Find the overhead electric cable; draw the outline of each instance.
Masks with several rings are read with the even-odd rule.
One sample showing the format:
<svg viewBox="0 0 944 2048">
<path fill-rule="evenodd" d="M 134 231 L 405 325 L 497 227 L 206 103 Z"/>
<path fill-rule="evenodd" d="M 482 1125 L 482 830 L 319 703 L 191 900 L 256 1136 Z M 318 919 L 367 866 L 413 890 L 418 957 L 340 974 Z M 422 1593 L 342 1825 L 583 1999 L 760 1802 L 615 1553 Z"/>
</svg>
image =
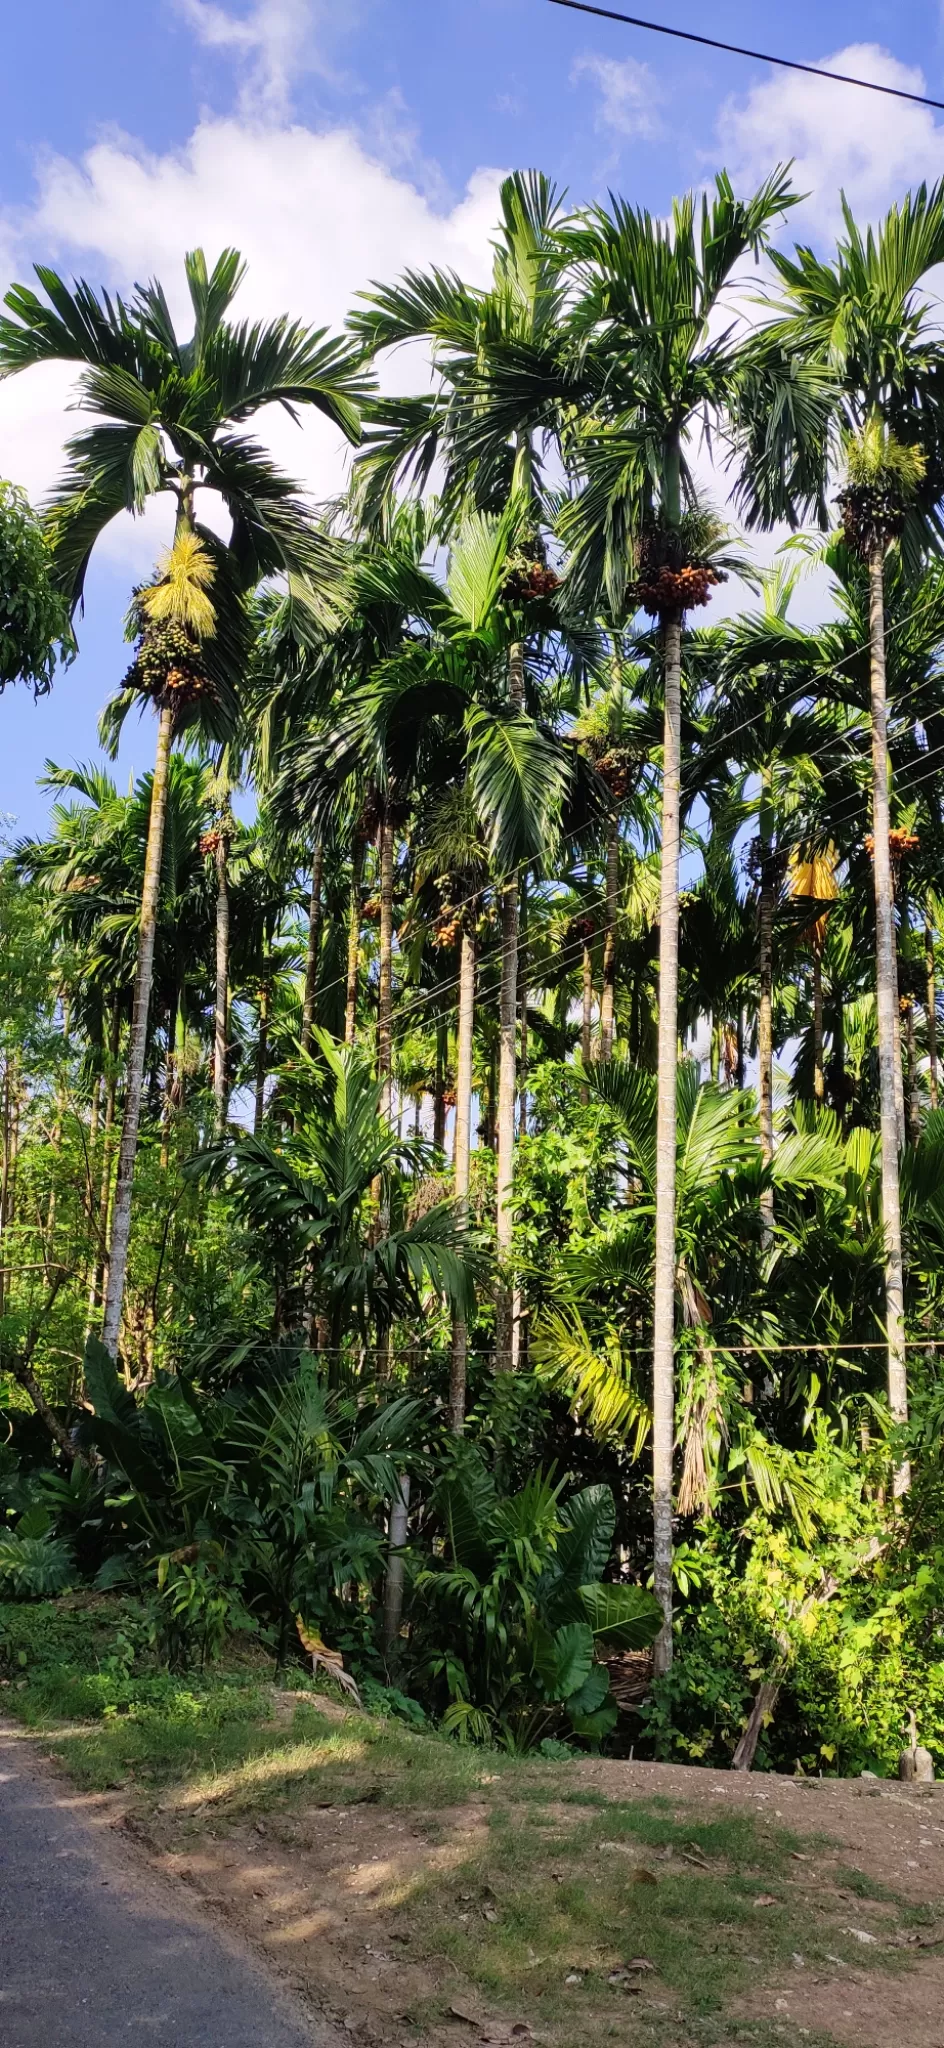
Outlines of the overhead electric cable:
<svg viewBox="0 0 944 2048">
<path fill-rule="evenodd" d="M 893 97 L 944 112 L 944 102 L 903 88 L 828 70 L 823 67 L 729 43 L 694 31 L 634 16 L 584 0 L 551 0 L 551 4 L 559 5 L 581 13 L 615 21 L 651 32 L 775 66 Z"/>
<path fill-rule="evenodd" d="M 870 640 L 866 639 L 805 679 L 799 694 L 801 701 L 812 696 L 815 685 L 841 673 L 857 658 L 869 652 Z M 426 990 L 421 989 L 406 998 L 400 1014 L 406 1027 L 417 1013 L 457 986 L 460 977 L 456 974 Z M 926 597 L 900 618 L 886 624 L 886 641 L 894 634 L 902 631 L 932 605 L 933 597 Z M 469 908 L 485 893 L 496 886 L 496 878 L 492 877 L 484 886 L 449 906 L 454 912 Z M 726 744 L 742 732 L 760 723 L 763 713 L 753 713 L 729 729 L 723 736 Z M 898 795 L 932 778 L 936 771 L 925 768 L 924 774 L 902 779 L 897 788 Z M 518 862 L 506 876 L 497 878 L 497 886 L 514 879 L 534 864 L 530 856 Z M 321 996 L 346 987 L 346 974 L 341 974 L 320 987 Z M 483 949 L 477 957 L 480 966 L 500 956 L 500 943 Z M 560 836 L 561 847 L 581 837 L 586 827 L 582 826 Z M 606 896 L 605 887 L 587 897 L 587 905 L 602 904 Z M 924 763 L 944 753 L 943 744 L 928 750 Z M 418 929 L 433 930 L 436 920 L 418 920 Z M 868 792 L 863 790 L 864 801 L 868 803 Z M 405 1014 L 407 1004 L 411 1015 Z"/>
</svg>

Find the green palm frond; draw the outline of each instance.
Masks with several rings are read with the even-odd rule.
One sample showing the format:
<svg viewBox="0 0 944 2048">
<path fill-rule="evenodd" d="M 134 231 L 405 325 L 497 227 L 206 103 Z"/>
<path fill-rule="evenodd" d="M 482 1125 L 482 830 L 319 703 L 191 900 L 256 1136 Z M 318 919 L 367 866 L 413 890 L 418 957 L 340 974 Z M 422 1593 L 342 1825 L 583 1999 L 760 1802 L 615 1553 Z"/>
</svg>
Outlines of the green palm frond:
<svg viewBox="0 0 944 2048">
<path fill-rule="evenodd" d="M 122 369 L 134 376 L 139 368 L 139 342 L 131 316 L 120 298 L 113 301 L 106 292 L 99 295 L 83 280 L 71 291 L 55 271 L 39 264 L 34 270 L 46 296 L 46 303 L 28 286 L 13 285 L 3 300 L 9 312 L 0 319 L 0 377 L 14 374 L 41 361 L 63 361 Z"/>
<path fill-rule="evenodd" d="M 507 705 L 493 709 L 474 703 L 465 714 L 465 729 L 468 746 L 468 787 L 495 862 L 506 872 L 520 861 L 544 856 L 557 823 L 571 776 L 571 764 L 559 743 L 544 733 L 527 715 Z"/>
<path fill-rule="evenodd" d="M 185 258 L 185 271 L 194 317 L 193 356 L 196 363 L 202 363 L 205 344 L 218 330 L 246 274 L 246 266 L 238 251 L 232 247 L 223 249 L 215 264 L 211 275 L 208 271 L 204 250 L 198 249 L 188 252 Z M 157 286 L 160 297 L 157 301 L 159 314 L 158 337 L 167 343 L 171 331 L 169 321 L 164 317 L 163 294 Z M 153 302 L 142 295 L 141 302 L 150 308 Z"/>
<path fill-rule="evenodd" d="M 615 1330 L 607 1330 L 601 1342 L 594 1343 L 576 1310 L 545 1313 L 534 1331 L 532 1355 L 538 1377 L 569 1396 L 575 1418 L 603 1439 L 629 1443 L 633 1458 L 640 1457 L 650 1429 L 650 1411 L 632 1383 L 631 1363 Z"/>
<path fill-rule="evenodd" d="M 472 633 L 479 633 L 495 609 L 507 571 L 507 560 L 527 508 L 513 495 L 497 518 L 478 513 L 469 515 L 460 529 L 450 555 L 448 585 L 449 597 L 455 612 Z"/>
<path fill-rule="evenodd" d="M 631 1163 L 649 1194 L 655 1189 L 655 1161 L 656 1087 L 655 1077 L 623 1059 L 581 1064 L 580 1072 L 585 1084 L 610 1114 L 629 1147 Z"/>
</svg>

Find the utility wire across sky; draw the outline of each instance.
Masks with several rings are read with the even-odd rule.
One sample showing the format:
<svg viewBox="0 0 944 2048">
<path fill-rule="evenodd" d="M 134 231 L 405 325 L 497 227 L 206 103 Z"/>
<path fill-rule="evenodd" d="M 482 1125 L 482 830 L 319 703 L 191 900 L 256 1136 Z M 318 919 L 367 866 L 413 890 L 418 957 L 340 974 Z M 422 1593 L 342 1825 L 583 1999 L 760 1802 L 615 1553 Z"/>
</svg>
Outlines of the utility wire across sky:
<svg viewBox="0 0 944 2048">
<path fill-rule="evenodd" d="M 822 67 L 732 44 L 697 32 L 634 16 L 584 0 L 551 0 L 551 3 L 585 14 L 615 21 L 647 31 L 809 75 L 889 96 L 944 112 L 944 102 L 898 87 L 831 71 Z"/>
</svg>

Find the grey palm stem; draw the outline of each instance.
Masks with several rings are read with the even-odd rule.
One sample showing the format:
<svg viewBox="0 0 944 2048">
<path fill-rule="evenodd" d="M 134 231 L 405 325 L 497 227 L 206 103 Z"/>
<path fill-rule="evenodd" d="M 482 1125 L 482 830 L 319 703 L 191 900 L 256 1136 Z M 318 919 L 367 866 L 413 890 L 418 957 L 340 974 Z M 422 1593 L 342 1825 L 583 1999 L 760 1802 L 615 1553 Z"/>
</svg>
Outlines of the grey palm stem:
<svg viewBox="0 0 944 2048">
<path fill-rule="evenodd" d="M 474 931 L 463 929 L 461 942 L 458 1005 L 456 1094 L 454 1152 L 454 1191 L 457 1216 L 464 1227 L 467 1223 L 470 1178 L 473 1075 L 473 1042 L 476 978 L 476 944 Z M 459 1310 L 454 1314 L 450 1378 L 450 1428 L 455 1435 L 461 1435 L 464 1429 L 467 1379 L 468 1329 L 464 1312 Z"/>
<path fill-rule="evenodd" d="M 111 1229 L 103 1334 L 104 1347 L 117 1360 L 129 1248 L 133 1182 L 142 1099 L 168 788 L 169 767 L 173 730 L 173 707 L 165 706 L 160 713 L 146 852 L 125 1101 Z"/>
<path fill-rule="evenodd" d="M 497 1277 L 495 1331 L 495 1361 L 498 1369 L 510 1369 L 514 1362 L 515 1335 L 514 1302 L 510 1269 L 513 1245 L 513 1190 L 517 1064 L 516 1045 L 519 933 L 519 890 L 516 876 L 507 877 L 501 889 L 501 978 L 500 982 L 496 1234 Z M 518 710 L 524 703 L 524 648 L 517 642 L 509 650 L 508 702 Z"/>
<path fill-rule="evenodd" d="M 396 1664 L 402 1615 L 404 1584 L 404 1563 L 403 1550 L 407 1540 L 410 1481 L 407 1475 L 399 1475 L 399 1493 L 391 1504 L 388 1529 L 389 1548 L 385 1582 L 383 1629 L 383 1645 L 388 1668 Z"/>
<path fill-rule="evenodd" d="M 382 1083 L 380 1109 L 383 1116 L 389 1120 L 392 1101 L 392 967 L 394 868 L 394 826 L 386 814 L 381 828 L 380 851 L 380 906 L 377 1062 L 378 1076 Z"/>
<path fill-rule="evenodd" d="M 884 548 L 874 547 L 869 558 L 870 604 L 870 683 L 872 743 L 872 789 L 873 865 L 876 914 L 876 973 L 878 1048 L 879 1052 L 882 1208 L 885 1239 L 886 1329 L 888 1352 L 888 1398 L 892 1417 L 897 1423 L 907 1419 L 908 1404 L 899 1177 L 899 1123 L 896 1096 L 896 1032 L 897 982 L 889 835 L 888 753 L 884 609 Z M 895 1494 L 906 1492 L 911 1477 L 905 1464 L 895 1472 Z"/>
<path fill-rule="evenodd" d="M 619 847 L 620 843 L 619 820 L 615 814 L 610 820 L 607 837 L 606 870 L 606 916 L 602 974 L 602 988 L 600 1018 L 600 1059 L 607 1062 L 612 1056 L 614 1033 L 616 963 L 616 927 L 619 893 Z"/>
<path fill-rule="evenodd" d="M 758 1099 L 760 1146 L 763 1163 L 769 1166 L 773 1159 L 774 1141 L 773 1110 L 773 920 L 775 891 L 772 840 L 762 829 L 760 841 L 758 1059 Z M 773 1190 L 768 1186 L 761 1191 L 760 1204 L 764 1241 L 769 1242 L 773 1231 L 774 1219 Z"/>
<path fill-rule="evenodd" d="M 939 1093 L 937 1031 L 935 956 L 934 943 L 934 934 L 930 919 L 926 919 L 925 929 L 926 1001 L 926 1024 L 929 1064 L 929 1098 L 931 1110 L 937 1110 Z"/>
<path fill-rule="evenodd" d="M 316 840 L 313 857 L 301 1036 L 300 1040 L 303 1051 L 309 1051 L 312 1041 L 317 993 L 322 914 L 323 863 L 324 857 L 323 840 Z"/>
<path fill-rule="evenodd" d="M 653 1451 L 654 1589 L 663 1611 L 663 1624 L 655 1648 L 656 1669 L 664 1674 L 672 1663 L 673 1464 L 675 1432 L 675 1221 L 677 1122 L 677 1047 L 681 745 L 681 621 L 677 614 L 664 620 L 664 724 L 658 1026 L 658 1083 L 656 1157 L 656 1221 L 653 1342 Z"/>
<path fill-rule="evenodd" d="M 229 946 L 230 916 L 228 882 L 228 844 L 224 821 L 221 827 L 216 849 L 217 892 L 215 933 L 216 949 L 216 978 L 214 1024 L 214 1094 L 216 1129 L 221 1134 L 225 1125 L 227 1110 L 227 1073 L 229 982 Z"/>
<path fill-rule="evenodd" d="M 359 971 L 361 891 L 365 846 L 362 832 L 358 830 L 355 834 L 351 859 L 351 886 L 347 954 L 344 1042 L 346 1046 L 354 1046 L 357 1034 L 357 1006 Z"/>
</svg>

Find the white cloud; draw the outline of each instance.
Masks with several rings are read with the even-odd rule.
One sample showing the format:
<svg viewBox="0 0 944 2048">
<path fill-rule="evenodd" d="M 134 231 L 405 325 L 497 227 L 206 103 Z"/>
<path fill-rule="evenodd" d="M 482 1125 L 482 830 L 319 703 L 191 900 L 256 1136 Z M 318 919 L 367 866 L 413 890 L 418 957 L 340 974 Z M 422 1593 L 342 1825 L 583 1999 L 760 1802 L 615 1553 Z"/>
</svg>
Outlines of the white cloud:
<svg viewBox="0 0 944 2048">
<path fill-rule="evenodd" d="M 620 61 L 585 54 L 574 61 L 570 74 L 571 84 L 578 84 L 588 78 L 598 90 L 599 98 L 594 127 L 625 138 L 656 139 L 662 132 L 662 124 L 655 107 L 662 96 L 648 65 L 630 58 Z"/>
<path fill-rule="evenodd" d="M 245 75 L 241 102 L 244 110 L 284 117 L 290 105 L 293 84 L 304 71 L 331 77 L 325 46 L 329 25 L 344 17 L 350 26 L 350 5 L 338 11 L 323 4 L 323 0 L 255 0 L 246 14 L 234 14 L 214 0 L 177 0 L 178 11 L 204 46 L 233 53 Z"/>
<path fill-rule="evenodd" d="M 389 281 L 408 266 L 452 268 L 475 283 L 488 279 L 500 171 L 476 171 L 459 203 L 442 210 L 410 179 L 371 157 L 355 134 L 341 128 L 319 135 L 300 125 L 263 127 L 234 117 L 201 122 L 183 151 L 150 157 L 124 137 L 101 141 L 78 162 L 51 156 L 40 168 L 36 201 L 25 215 L 0 221 L 0 255 L 10 275 L 27 276 L 32 259 L 41 259 L 123 291 L 139 278 L 157 274 L 165 285 L 173 313 L 187 332 L 188 303 L 181 259 L 186 248 L 202 244 L 209 259 L 234 242 L 250 265 L 236 308 L 246 318 L 289 313 L 318 327 L 339 328 L 359 292 L 373 279 Z M 51 365 L 0 383 L 0 471 L 23 483 L 36 500 L 50 490 L 60 470 L 62 443 L 82 420 L 67 412 L 71 378 L 67 369 Z M 335 495 L 345 479 L 346 451 L 336 431 L 314 416 L 297 429 L 280 409 L 260 421 L 260 430 L 277 459 L 318 499 Z M 117 521 L 106 546 L 134 574 L 149 566 L 165 524 L 163 506 L 146 522 Z M 414 389 L 423 366 L 405 354 L 384 373 L 388 389 Z"/>
<path fill-rule="evenodd" d="M 944 174 L 944 128 L 929 109 L 799 74 L 779 73 L 740 100 L 730 99 L 722 110 L 717 128 L 721 157 L 739 190 L 757 184 L 778 160 L 793 159 L 794 188 L 809 197 L 787 220 L 787 233 L 802 232 L 828 244 L 841 227 L 840 191 L 844 189 L 858 218 L 875 221 L 893 201 L 925 179 L 931 181 Z M 817 60 L 824 67 L 919 93 L 926 89 L 922 71 L 899 62 L 878 44 L 855 44 Z"/>
</svg>

